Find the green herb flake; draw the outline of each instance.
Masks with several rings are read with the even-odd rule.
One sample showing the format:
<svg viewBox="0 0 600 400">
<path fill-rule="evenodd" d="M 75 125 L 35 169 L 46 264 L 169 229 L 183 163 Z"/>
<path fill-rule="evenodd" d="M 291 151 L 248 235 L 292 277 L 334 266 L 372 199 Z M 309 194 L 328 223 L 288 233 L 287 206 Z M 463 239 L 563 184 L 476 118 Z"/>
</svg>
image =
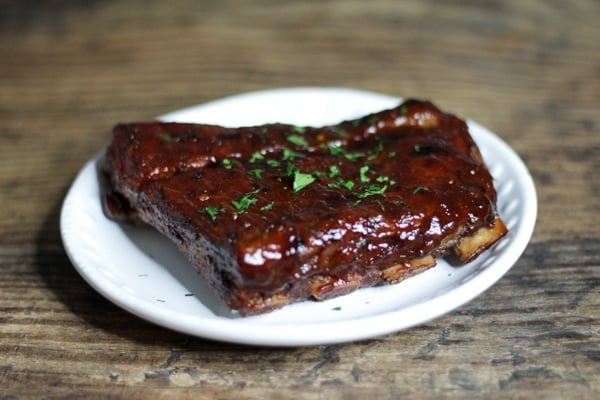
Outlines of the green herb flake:
<svg viewBox="0 0 600 400">
<path fill-rule="evenodd" d="M 236 165 L 241 165 L 240 161 L 238 160 L 226 158 L 222 160 L 222 164 L 225 168 L 230 169 L 233 165 L 238 164 Z"/>
<path fill-rule="evenodd" d="M 356 161 L 356 160 L 365 156 L 365 153 L 361 152 L 350 152 L 343 148 L 339 146 L 337 146 L 333 144 L 328 144 L 327 146 L 329 150 L 331 155 L 336 156 L 341 156 L 345 158 L 350 161 Z"/>
<path fill-rule="evenodd" d="M 220 210 L 214 207 L 213 207 L 207 206 L 209 207 L 204 207 L 197 210 L 197 212 L 206 214 L 207 215 L 213 220 L 215 220 L 219 213 L 219 212 L 223 212 L 226 210 L 222 209 Z"/>
<path fill-rule="evenodd" d="M 335 177 L 340 175 L 341 173 L 340 169 L 336 165 L 332 165 L 329 167 L 329 171 L 328 176 L 331 178 L 335 178 Z"/>
<path fill-rule="evenodd" d="M 297 192 L 303 189 L 315 181 L 316 178 L 313 175 L 300 172 L 301 171 L 296 171 L 294 175 L 293 188 L 293 192 Z"/>
<path fill-rule="evenodd" d="M 367 176 L 368 170 L 369 172 L 369 166 L 367 165 L 365 165 L 360 168 L 360 180 L 362 183 L 366 183 L 370 182 L 371 179 Z"/>
<path fill-rule="evenodd" d="M 285 177 L 289 177 L 294 175 L 299 171 L 297 167 L 291 162 L 287 162 L 286 167 L 286 169 L 284 175 Z"/>
<path fill-rule="evenodd" d="M 381 139 L 380 138 L 376 138 L 377 142 L 377 146 L 371 151 L 369 152 L 371 153 L 368 158 L 369 161 L 376 159 L 383 151 L 384 149 L 384 145 Z"/>
<path fill-rule="evenodd" d="M 252 154 L 249 160 L 249 163 L 255 163 L 264 159 L 264 157 L 260 152 L 256 152 Z"/>
<path fill-rule="evenodd" d="M 414 151 L 418 153 L 419 152 L 421 151 L 421 146 L 417 144 L 413 146 Z"/>
<path fill-rule="evenodd" d="M 397 152 L 395 151 L 390 151 L 388 154 L 388 158 L 394 158 L 397 154 Z"/>
<path fill-rule="evenodd" d="M 190 297 L 195 296 L 191 293 L 187 293 L 183 296 L 188 297 Z"/>
<path fill-rule="evenodd" d="M 363 199 L 370 196 L 377 195 L 383 195 L 386 191 L 388 187 L 387 185 L 370 185 L 364 188 L 364 192 L 358 194 L 359 199 Z"/>
<path fill-rule="evenodd" d="M 344 157 L 350 161 L 354 161 L 365 156 L 365 154 L 361 152 L 357 152 L 349 153 L 351 152 L 346 152 L 344 155 Z"/>
<path fill-rule="evenodd" d="M 171 142 L 175 142 L 177 141 L 176 138 L 172 137 L 171 135 L 165 134 L 159 134 L 158 137 L 161 141 L 170 143 Z"/>
<path fill-rule="evenodd" d="M 287 138 L 288 141 L 298 146 L 304 147 L 305 148 L 309 147 L 309 145 L 307 141 L 302 137 L 298 135 L 289 135 Z"/>
<path fill-rule="evenodd" d="M 267 204 L 261 207 L 260 210 L 263 211 L 267 211 L 272 209 L 274 205 L 274 201 L 272 201 Z"/>
<path fill-rule="evenodd" d="M 341 311 L 342 309 L 342 307 L 341 306 L 337 306 L 330 309 L 333 311 Z"/>
<path fill-rule="evenodd" d="M 349 180 L 344 180 L 340 178 L 339 178 L 334 182 L 328 183 L 328 187 L 335 189 L 345 188 L 346 189 L 350 191 L 354 189 L 355 185 L 353 181 Z"/>
<path fill-rule="evenodd" d="M 281 165 L 280 161 L 275 160 L 271 159 L 268 159 L 266 163 L 267 163 L 268 166 L 275 168 L 279 167 Z"/>
<path fill-rule="evenodd" d="M 407 114 L 408 112 L 408 107 L 406 105 L 402 105 L 400 108 L 400 112 L 403 116 Z"/>
<path fill-rule="evenodd" d="M 248 173 L 251 176 L 257 179 L 263 179 L 263 177 L 262 175 L 264 171 L 263 169 L 257 168 L 258 169 L 249 170 Z"/>
<path fill-rule="evenodd" d="M 252 205 L 256 203 L 257 203 L 258 199 L 250 197 L 254 194 L 258 192 L 258 190 L 257 190 L 244 194 L 242 197 L 239 201 L 235 200 L 232 200 L 231 203 L 234 207 L 236 211 L 237 214 L 241 214 L 247 211 L 248 208 Z"/>
<path fill-rule="evenodd" d="M 307 130 L 308 128 L 304 126 L 294 126 L 295 133 L 296 132 L 300 134 L 304 134 Z"/>
<path fill-rule="evenodd" d="M 283 154 L 282 159 L 285 161 L 291 160 L 297 158 L 303 158 L 304 156 L 304 154 L 297 152 L 288 148 L 284 148 L 283 150 Z"/>
<path fill-rule="evenodd" d="M 415 194 L 422 191 L 429 191 L 429 188 L 426 186 L 418 186 L 413 189 L 412 194 Z"/>
</svg>

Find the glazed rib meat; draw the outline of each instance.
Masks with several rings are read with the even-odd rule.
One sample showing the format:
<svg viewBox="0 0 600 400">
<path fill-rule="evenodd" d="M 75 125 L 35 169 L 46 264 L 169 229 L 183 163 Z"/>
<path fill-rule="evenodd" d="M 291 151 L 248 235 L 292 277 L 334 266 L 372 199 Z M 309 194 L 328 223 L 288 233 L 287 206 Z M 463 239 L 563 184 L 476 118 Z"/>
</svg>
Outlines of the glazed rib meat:
<svg viewBox="0 0 600 400">
<path fill-rule="evenodd" d="M 104 196 L 105 210 L 114 220 L 138 220 L 154 227 L 176 244 L 199 274 L 230 307 L 241 315 L 257 314 L 310 298 L 319 300 L 347 293 L 362 287 L 396 282 L 435 265 L 435 259 L 455 252 L 462 262 L 468 262 L 502 237 L 507 231 L 496 210 L 496 195 L 492 178 L 463 120 L 441 111 L 429 102 L 407 100 L 395 108 L 331 126 L 307 127 L 279 124 L 238 128 L 182 123 L 144 123 L 122 124 L 115 127 L 113 140 L 106 152 L 103 167 L 110 185 Z"/>
</svg>

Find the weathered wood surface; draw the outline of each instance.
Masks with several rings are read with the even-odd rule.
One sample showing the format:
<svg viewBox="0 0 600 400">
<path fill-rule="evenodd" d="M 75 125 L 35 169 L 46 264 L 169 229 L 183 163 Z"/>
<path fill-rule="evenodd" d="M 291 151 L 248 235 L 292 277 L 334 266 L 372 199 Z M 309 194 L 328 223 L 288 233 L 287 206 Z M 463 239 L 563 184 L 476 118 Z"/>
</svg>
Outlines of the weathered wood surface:
<svg viewBox="0 0 600 400">
<path fill-rule="evenodd" d="M 0 312 L 0 398 L 280 398 L 284 399 L 441 398 L 600 398 L 600 101 L 600 4 L 596 1 L 550 2 L 495 1 L 491 2 L 373 1 L 284 2 L 267 0 L 259 1 L 2 2 L 0 10 Z M 358 343 L 287 349 L 258 348 L 212 342 L 175 333 L 137 319 L 102 298 L 79 277 L 65 255 L 57 228 L 62 198 L 80 167 L 109 141 L 109 130 L 116 122 L 139 120 L 230 94 L 267 88 L 310 85 L 351 87 L 432 100 L 441 107 L 484 124 L 502 136 L 524 159 L 536 180 L 539 198 L 539 218 L 531 245 L 509 274 L 479 298 L 449 315 L 413 329 Z"/>
</svg>

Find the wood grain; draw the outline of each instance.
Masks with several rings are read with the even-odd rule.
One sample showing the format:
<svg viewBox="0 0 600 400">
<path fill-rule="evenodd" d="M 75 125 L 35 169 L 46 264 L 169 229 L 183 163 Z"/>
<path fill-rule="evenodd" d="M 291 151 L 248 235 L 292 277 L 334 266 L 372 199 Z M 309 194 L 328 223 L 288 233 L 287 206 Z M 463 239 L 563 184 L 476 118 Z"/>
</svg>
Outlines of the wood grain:
<svg viewBox="0 0 600 400">
<path fill-rule="evenodd" d="M 600 397 L 600 185 L 600 95 L 600 4 L 596 1 L 547 2 L 541 1 L 438 2 L 430 1 L 357 1 L 285 2 L 273 1 L 56 1 L 0 1 L 0 179 L 0 399 L 57 398 L 357 399 L 370 398 L 591 398 Z M 113 124 L 148 119 L 167 112 L 231 94 L 276 87 L 315 86 L 350 87 L 431 100 L 441 107 L 484 124 L 505 139 L 527 163 L 537 185 L 540 212 L 531 245 L 509 274 L 485 294 L 451 314 L 408 331 L 351 344 L 285 349 L 258 348 L 214 342 L 175 333 L 133 317 L 96 294 L 76 273 L 63 251 L 58 228 L 60 205 L 77 171 L 108 142 Z"/>
</svg>

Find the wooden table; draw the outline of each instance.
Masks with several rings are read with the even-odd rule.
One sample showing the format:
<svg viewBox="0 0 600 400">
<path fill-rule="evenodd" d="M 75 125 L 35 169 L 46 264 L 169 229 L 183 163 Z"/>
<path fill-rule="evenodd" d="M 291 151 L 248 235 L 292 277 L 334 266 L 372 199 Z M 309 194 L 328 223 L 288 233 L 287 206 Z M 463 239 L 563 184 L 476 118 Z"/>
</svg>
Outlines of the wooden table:
<svg viewBox="0 0 600 400">
<path fill-rule="evenodd" d="M 539 1 L 442 2 L 348 1 L 301 2 L 259 1 L 182 1 L 137 1 L 3 2 L 0 14 L 0 371 L 0 399 L 59 398 L 357 399 L 370 398 L 600 398 L 600 73 L 600 4 L 596 1 L 551 2 Z M 531 242 L 512 270 L 485 294 L 450 314 L 410 330 L 355 343 L 295 348 L 261 348 L 215 342 L 172 332 L 136 318 L 104 299 L 83 281 L 66 257 L 59 232 L 59 212 L 64 196 L 81 166 L 109 142 L 111 127 L 117 122 L 147 120 L 163 113 L 232 94 L 269 88 L 294 86 L 332 86 L 357 88 L 401 96 L 430 99 L 442 108 L 475 120 L 495 131 L 525 160 L 535 180 L 539 197 L 539 219 Z"/>
</svg>

